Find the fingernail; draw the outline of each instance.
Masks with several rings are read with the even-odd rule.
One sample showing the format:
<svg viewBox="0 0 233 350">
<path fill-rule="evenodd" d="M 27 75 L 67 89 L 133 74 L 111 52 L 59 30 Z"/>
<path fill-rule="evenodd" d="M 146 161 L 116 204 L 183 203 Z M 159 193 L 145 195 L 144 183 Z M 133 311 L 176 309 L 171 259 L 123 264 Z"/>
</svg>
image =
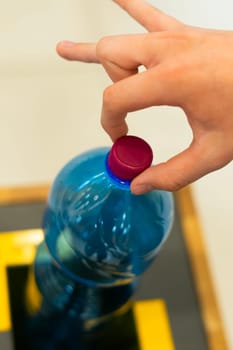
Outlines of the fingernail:
<svg viewBox="0 0 233 350">
<path fill-rule="evenodd" d="M 153 190 L 153 187 L 149 184 L 139 184 L 141 185 L 137 185 L 134 187 L 132 192 L 137 195 L 143 194 L 147 192 L 149 192 Z"/>
<path fill-rule="evenodd" d="M 66 41 L 62 41 L 58 44 L 64 47 L 72 47 L 76 44 L 75 43 L 71 41 L 65 40 Z"/>
</svg>

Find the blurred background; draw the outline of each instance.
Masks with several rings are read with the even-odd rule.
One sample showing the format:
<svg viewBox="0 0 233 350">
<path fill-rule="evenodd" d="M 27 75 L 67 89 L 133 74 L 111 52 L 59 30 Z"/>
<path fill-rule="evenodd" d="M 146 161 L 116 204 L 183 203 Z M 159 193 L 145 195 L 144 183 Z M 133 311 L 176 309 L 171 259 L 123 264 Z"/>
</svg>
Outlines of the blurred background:
<svg viewBox="0 0 233 350">
<path fill-rule="evenodd" d="M 102 68 L 96 65 L 87 65 L 80 63 L 63 61 L 55 52 L 56 42 L 65 39 L 77 41 L 95 41 L 104 35 L 126 33 L 144 32 L 144 30 L 110 0 L 95 1 L 91 0 L 42 0 L 38 1 L 24 0 L 19 1 L 11 0 L 6 1 L 0 0 L 0 157 L 1 161 L 0 172 L 0 187 L 8 186 L 50 183 L 58 171 L 69 159 L 84 150 L 99 146 L 111 145 L 110 140 L 100 127 L 99 120 L 103 89 L 111 83 Z M 233 167 L 232 163 L 223 169 L 209 175 L 192 185 L 193 194 L 201 223 L 214 282 L 229 340 L 233 350 L 233 305 L 232 301 L 233 289 L 232 267 L 233 225 L 232 219 L 233 209 Z M 167 159 L 187 146 L 191 140 L 191 133 L 183 113 L 179 108 L 158 107 L 130 114 L 128 120 L 130 133 L 138 135 L 146 139 L 154 149 L 156 163 Z M 149 0 L 155 6 L 185 22 L 197 26 L 227 29 L 233 29 L 232 18 L 233 4 L 228 0 L 217 1 L 213 0 L 175 0 Z"/>
</svg>

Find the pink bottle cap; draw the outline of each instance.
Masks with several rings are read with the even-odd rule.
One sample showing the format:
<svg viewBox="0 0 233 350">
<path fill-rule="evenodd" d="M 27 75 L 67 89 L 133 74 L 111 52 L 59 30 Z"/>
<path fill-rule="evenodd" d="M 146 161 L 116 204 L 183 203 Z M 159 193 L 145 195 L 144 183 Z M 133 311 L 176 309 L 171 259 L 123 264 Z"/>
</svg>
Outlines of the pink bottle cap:
<svg viewBox="0 0 233 350">
<path fill-rule="evenodd" d="M 108 158 L 108 166 L 113 175 L 117 177 L 122 180 L 131 180 L 142 172 L 151 165 L 153 157 L 152 149 L 144 140 L 138 137 L 134 136 L 123 136 L 116 141 L 113 145 L 110 151 Z"/>
</svg>

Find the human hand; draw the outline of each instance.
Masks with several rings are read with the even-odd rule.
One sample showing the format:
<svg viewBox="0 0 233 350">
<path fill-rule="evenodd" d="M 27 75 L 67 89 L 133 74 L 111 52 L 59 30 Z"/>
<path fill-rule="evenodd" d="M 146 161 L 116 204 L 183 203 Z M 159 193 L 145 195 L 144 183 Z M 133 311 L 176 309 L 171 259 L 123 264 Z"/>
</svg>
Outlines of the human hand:
<svg viewBox="0 0 233 350">
<path fill-rule="evenodd" d="M 188 26 L 161 12 L 142 0 L 116 0 L 114 1 L 146 28 L 150 32 L 144 34 L 126 35 L 103 37 L 98 43 L 82 43 L 62 42 L 57 45 L 57 52 L 64 58 L 77 61 L 101 63 L 114 83 L 105 89 L 103 96 L 103 103 L 101 119 L 102 125 L 113 140 L 126 134 L 128 130 L 126 120 L 127 113 L 153 106 L 165 105 L 181 107 L 185 113 L 193 133 L 193 140 L 189 147 L 166 162 L 155 165 L 145 171 L 133 180 L 131 186 L 132 193 L 141 194 L 155 188 L 171 191 L 175 191 L 207 174 L 224 166 L 233 159 L 233 31 L 209 30 Z M 138 68 L 142 65 L 147 69 L 139 73 Z"/>
</svg>

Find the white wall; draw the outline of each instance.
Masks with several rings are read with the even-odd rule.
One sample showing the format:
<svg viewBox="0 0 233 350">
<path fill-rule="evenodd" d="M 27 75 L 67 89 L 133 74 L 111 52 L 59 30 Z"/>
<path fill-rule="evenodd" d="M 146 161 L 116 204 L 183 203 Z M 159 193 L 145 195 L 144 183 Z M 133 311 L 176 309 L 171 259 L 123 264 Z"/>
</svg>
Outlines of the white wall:
<svg viewBox="0 0 233 350">
<path fill-rule="evenodd" d="M 85 149 L 101 145 L 110 145 L 110 141 L 99 125 L 102 91 L 109 81 L 101 67 L 67 62 L 59 58 L 55 52 L 56 42 L 62 39 L 83 40 L 96 40 L 103 35 L 130 32 L 139 32 L 144 30 L 132 20 L 109 0 L 90 0 L 41 0 L 36 2 L 31 0 L 7 1 L 0 0 L 0 157 L 1 161 L 0 186 L 6 185 L 35 183 L 51 181 L 61 166 L 73 156 Z M 233 293 L 233 283 L 230 269 L 233 263 L 231 248 L 233 244 L 233 227 L 232 220 L 233 202 L 232 189 L 233 169 L 231 165 L 197 182 L 193 187 L 196 201 L 201 218 L 216 288 L 220 301 L 225 323 L 233 349 L 233 304 L 231 300 Z M 184 148 L 191 141 L 191 134 L 182 111 L 177 108 L 163 107 L 139 112 L 129 117 L 130 132 L 146 138 L 154 148 L 156 162 L 163 160 Z M 183 0 L 154 0 L 153 3 L 165 11 L 190 24 L 209 27 L 232 29 L 232 16 L 233 4 L 228 0 L 217 1 L 203 0 L 187 1 Z"/>
</svg>

